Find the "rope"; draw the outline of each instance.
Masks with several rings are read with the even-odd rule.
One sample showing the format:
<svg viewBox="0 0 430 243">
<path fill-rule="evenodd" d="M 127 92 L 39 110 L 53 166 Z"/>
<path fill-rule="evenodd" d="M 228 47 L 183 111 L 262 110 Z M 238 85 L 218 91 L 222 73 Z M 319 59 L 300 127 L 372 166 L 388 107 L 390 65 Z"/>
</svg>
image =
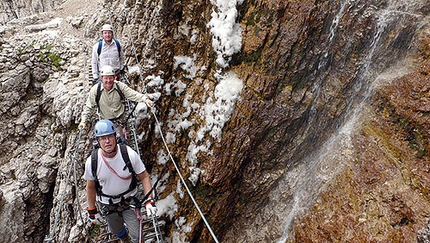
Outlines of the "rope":
<svg viewBox="0 0 430 243">
<path fill-rule="evenodd" d="M 76 165 L 76 156 L 77 152 L 79 149 L 80 140 L 82 132 L 81 129 L 79 132 L 78 141 L 76 145 L 75 153 L 73 156 L 74 176 L 74 180 L 76 195 L 77 204 L 79 215 L 80 218 L 83 223 L 84 221 L 84 220 L 81 212 L 82 208 L 79 201 L 79 191 L 77 177 L 76 170 L 77 172 Z M 84 84 L 86 79 L 84 75 Z M 86 96 L 84 96 L 84 100 L 86 100 Z"/>
<path fill-rule="evenodd" d="M 74 179 L 75 187 L 77 198 L 77 203 L 79 215 L 82 222 L 84 222 L 84 220 L 82 214 L 82 208 L 79 201 L 79 196 L 78 192 L 79 192 L 77 177 L 76 172 L 76 158 L 74 161 Z M 85 88 L 89 83 L 87 80 L 87 56 L 88 52 L 87 51 L 87 47 L 84 47 L 84 80 Z M 86 231 L 87 235 L 91 242 L 93 242 L 91 234 L 88 228 L 86 228 Z M 87 97 L 87 92 L 84 92 L 84 105 L 85 105 Z M 77 152 L 79 148 L 79 143 L 78 141 L 75 153 L 77 153 Z M 80 131 L 80 135 L 81 133 L 83 131 Z"/>
<path fill-rule="evenodd" d="M 74 168 L 73 167 L 74 173 L 74 181 L 76 194 L 76 198 L 78 210 L 79 216 L 81 221 L 84 222 L 84 220 L 82 214 L 82 209 L 81 205 L 79 201 L 79 191 L 77 177 L 76 170 L 77 172 L 76 165 L 76 156 L 79 146 L 81 134 L 81 132 L 80 130 L 79 137 L 79 138 L 77 143 L 74 157 L 73 162 L 74 160 L 73 164 Z M 89 233 L 88 231 L 87 233 Z"/>
<path fill-rule="evenodd" d="M 60 213 L 64 200 L 65 197 L 68 184 L 68 182 L 70 179 L 72 168 L 75 163 L 71 163 L 69 169 L 67 176 L 66 182 L 67 182 L 65 186 L 61 195 L 62 195 L 58 209 L 56 215 L 53 227 L 50 234 L 49 238 L 45 238 L 44 242 L 52 242 L 53 238 L 54 238 L 56 229 L 58 224 Z M 77 141 L 78 146 L 79 146 L 81 134 L 82 134 L 82 131 L 80 131 L 78 137 L 78 143 Z M 77 148 L 72 158 L 74 161 L 76 160 Z"/>
<path fill-rule="evenodd" d="M 49 243 L 53 242 L 54 236 L 55 238 L 55 233 L 58 223 L 61 210 L 65 197 L 68 184 L 70 179 L 72 168 L 73 166 L 73 174 L 76 193 L 77 204 L 79 216 L 81 221 L 84 222 L 84 220 L 81 212 L 82 208 L 79 202 L 79 197 L 78 193 L 79 191 L 76 171 L 77 171 L 76 165 L 77 163 L 77 156 L 79 149 L 79 145 L 81 141 L 82 131 L 83 130 L 80 130 L 78 135 L 78 139 L 76 143 L 75 148 L 76 148 L 72 157 L 72 162 L 70 165 L 69 170 L 67 175 L 66 184 L 63 191 L 61 195 L 60 204 L 56 213 L 54 224 L 50 233 L 49 237 L 45 237 L 44 242 L 49 242 Z M 87 61 L 86 56 L 87 52 L 85 47 L 84 52 L 84 85 L 86 86 L 87 81 L 86 83 L 87 78 L 86 75 Z M 84 92 L 84 104 L 86 101 L 86 92 Z M 90 234 L 87 230 L 87 233 L 90 237 L 91 238 Z"/>
<path fill-rule="evenodd" d="M 142 242 L 142 235 L 143 233 L 142 228 L 142 224 L 143 218 L 141 214 L 141 211 L 136 209 L 136 207 L 134 210 L 138 220 L 139 220 L 139 242 Z"/>
<path fill-rule="evenodd" d="M 82 222 L 84 222 L 84 220 L 82 214 L 82 209 L 81 205 L 79 201 L 79 191 L 77 177 L 76 170 L 77 172 L 76 163 L 76 154 L 78 153 L 81 135 L 83 131 L 79 131 L 79 135 L 77 145 L 76 143 L 76 148 L 75 153 L 73 157 L 74 173 L 74 177 L 75 189 L 77 197 L 77 204 L 78 208 L 79 216 Z M 87 80 L 87 49 L 88 48 L 84 47 L 84 80 L 85 88 L 88 83 Z M 87 92 L 84 92 L 84 106 L 87 98 L 86 93 Z M 88 234 L 90 233 L 88 232 L 87 232 Z"/>
<path fill-rule="evenodd" d="M 182 183 L 186 189 L 187 192 L 193 202 L 195 206 L 202 218 L 205 224 L 212 236 L 212 237 L 216 243 L 220 243 L 219 242 L 217 238 L 196 201 L 186 183 L 176 163 L 166 142 L 161 129 L 160 123 L 153 109 L 151 107 L 151 112 L 153 115 L 160 133 L 162 140 L 170 158 L 172 162 L 173 163 Z M 132 49 L 134 53 L 136 60 L 137 65 L 139 69 L 139 76 L 142 81 L 143 85 L 143 93 L 146 94 L 147 92 L 146 86 L 144 80 L 141 70 L 140 63 L 133 40 L 132 42 L 131 40 Z M 110 8 L 108 9 L 109 13 L 109 19 L 112 26 L 113 26 L 111 18 L 111 12 Z M 127 16 L 126 21 L 129 25 L 130 24 L 128 14 Z M 155 183 L 153 187 L 151 191 L 154 189 Z M 130 36 L 132 37 L 131 33 Z M 112 5 L 112 0 L 111 3 Z M 135 139 L 136 141 L 136 136 Z"/>
<path fill-rule="evenodd" d="M 200 209 L 200 208 L 190 191 L 182 175 L 181 174 L 176 162 L 175 161 L 168 147 L 162 132 L 161 127 L 156 115 L 153 110 L 151 108 L 151 112 L 153 115 L 160 133 L 161 137 L 169 156 L 171 160 L 174 165 L 177 172 L 180 178 L 182 183 L 186 189 L 186 190 L 203 220 L 211 234 L 216 243 L 218 243 L 219 242 L 216 236 L 212 230 L 210 226 L 205 217 Z"/>
<path fill-rule="evenodd" d="M 127 177 L 123 177 L 118 174 L 112 166 L 111 166 L 103 155 L 101 155 L 102 158 L 107 167 L 108 167 L 113 174 L 114 174 L 119 178 L 123 180 L 130 180 L 132 177 L 132 175 L 131 175 Z"/>
</svg>

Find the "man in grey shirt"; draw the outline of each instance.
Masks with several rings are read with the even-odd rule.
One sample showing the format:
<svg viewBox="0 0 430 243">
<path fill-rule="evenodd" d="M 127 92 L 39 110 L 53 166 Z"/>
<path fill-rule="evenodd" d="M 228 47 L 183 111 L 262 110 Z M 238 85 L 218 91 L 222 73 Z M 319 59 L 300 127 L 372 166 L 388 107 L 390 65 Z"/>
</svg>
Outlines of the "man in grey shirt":
<svg viewBox="0 0 430 243">
<path fill-rule="evenodd" d="M 114 39 L 114 34 L 113 27 L 108 24 L 103 25 L 101 30 L 102 34 L 102 38 L 93 46 L 92 55 L 92 63 L 93 83 L 97 83 L 99 80 L 99 72 L 101 67 L 108 65 L 112 67 L 117 75 L 119 75 L 119 73 L 124 71 L 125 64 L 124 63 L 124 53 L 118 40 Z"/>
</svg>

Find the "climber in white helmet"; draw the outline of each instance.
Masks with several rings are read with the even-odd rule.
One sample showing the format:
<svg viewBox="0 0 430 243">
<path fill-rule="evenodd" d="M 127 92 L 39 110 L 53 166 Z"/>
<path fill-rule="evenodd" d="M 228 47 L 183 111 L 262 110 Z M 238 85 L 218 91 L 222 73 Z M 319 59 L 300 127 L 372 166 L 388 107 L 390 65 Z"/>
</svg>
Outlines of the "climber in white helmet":
<svg viewBox="0 0 430 243">
<path fill-rule="evenodd" d="M 125 124 L 124 109 L 125 111 L 123 100 L 126 98 L 135 102 L 144 102 L 147 106 L 152 107 L 154 102 L 145 94 L 140 93 L 127 86 L 125 83 L 117 81 L 114 68 L 110 66 L 102 66 L 100 73 L 102 81 L 96 84 L 90 89 L 89 94 L 83 109 L 81 116 L 81 121 L 79 125 L 79 129 L 85 129 L 87 124 L 92 115 L 92 112 L 96 111 L 100 119 L 108 119 L 118 124 Z M 123 135 L 120 132 L 119 135 Z"/>
<path fill-rule="evenodd" d="M 101 27 L 102 38 L 93 46 L 92 55 L 92 65 L 93 81 L 93 85 L 99 81 L 99 72 L 101 67 L 108 65 L 112 67 L 117 75 L 124 73 L 125 68 L 124 57 L 124 53 L 118 40 L 114 38 L 114 30 L 112 25 L 106 24 Z"/>
</svg>

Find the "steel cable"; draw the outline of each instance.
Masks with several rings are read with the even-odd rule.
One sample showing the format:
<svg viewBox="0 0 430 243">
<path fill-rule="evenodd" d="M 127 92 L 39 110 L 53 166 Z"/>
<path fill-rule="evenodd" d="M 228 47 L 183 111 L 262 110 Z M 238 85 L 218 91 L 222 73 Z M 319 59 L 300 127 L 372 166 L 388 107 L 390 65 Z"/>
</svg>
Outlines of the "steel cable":
<svg viewBox="0 0 430 243">
<path fill-rule="evenodd" d="M 186 189 L 187 192 L 194 204 L 211 234 L 213 238 L 217 243 L 219 242 L 217 238 L 202 212 L 199 206 L 194 198 L 183 177 L 168 147 L 162 132 L 160 124 L 152 108 L 151 111 L 153 115 L 160 133 L 161 138 L 168 153 L 170 159 L 174 165 L 175 168 L 179 176 L 182 183 Z"/>
<path fill-rule="evenodd" d="M 195 206 L 202 218 L 212 237 L 216 243 L 218 243 L 219 242 L 210 225 L 209 224 L 195 199 L 187 185 L 177 165 L 165 140 L 160 124 L 156 115 L 153 109 L 154 108 L 150 108 L 151 112 L 156 122 L 157 127 L 160 133 L 161 138 L 166 149 L 168 153 L 168 155 L 174 166 L 179 176 L 182 183 L 186 189 L 187 192 Z M 131 40 L 132 49 L 134 53 L 139 70 L 139 74 L 141 81 L 142 79 L 143 87 L 143 93 L 146 94 L 147 92 L 146 86 L 143 77 L 139 59 L 137 53 L 132 37 Z M 109 19 L 111 23 L 112 27 L 111 13 L 110 8 L 109 9 Z M 126 22 L 129 24 L 129 19 L 127 14 Z"/>
</svg>

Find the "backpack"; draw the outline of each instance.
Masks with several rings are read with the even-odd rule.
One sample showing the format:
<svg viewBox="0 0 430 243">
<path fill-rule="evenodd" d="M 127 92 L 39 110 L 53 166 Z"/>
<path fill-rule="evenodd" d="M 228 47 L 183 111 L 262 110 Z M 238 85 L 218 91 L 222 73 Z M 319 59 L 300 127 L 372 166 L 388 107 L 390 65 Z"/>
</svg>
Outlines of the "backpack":
<svg viewBox="0 0 430 243">
<path fill-rule="evenodd" d="M 97 52 L 98 56 L 100 55 L 102 47 L 102 43 L 103 39 L 100 39 L 98 43 L 99 43 L 98 45 Z M 121 53 L 121 47 L 120 43 L 117 39 L 113 39 L 116 44 L 117 49 L 119 54 Z"/>
<path fill-rule="evenodd" d="M 100 108 L 99 103 L 101 95 L 101 82 L 99 82 L 98 85 L 95 99 L 98 110 L 100 113 Z M 116 83 L 115 82 L 116 88 L 116 89 L 121 98 L 122 102 L 123 101 L 125 100 L 125 96 L 119 87 L 120 86 Z"/>
<path fill-rule="evenodd" d="M 121 154 L 124 161 L 125 165 L 123 169 L 124 171 L 127 167 L 129 170 L 131 174 L 132 172 L 132 180 L 128 189 L 124 192 L 120 194 L 116 195 L 109 195 L 105 194 L 102 192 L 102 188 L 100 184 L 97 176 L 98 156 L 98 148 L 93 149 L 91 153 L 91 171 L 94 178 L 96 188 L 96 192 L 98 196 L 102 196 L 109 197 L 109 200 L 110 204 L 114 204 L 113 203 L 112 199 L 122 198 L 121 201 L 125 200 L 122 197 L 126 194 L 134 190 L 137 186 L 137 180 L 136 175 L 131 164 L 131 163 L 127 150 L 127 146 L 123 144 L 119 144 Z"/>
</svg>

